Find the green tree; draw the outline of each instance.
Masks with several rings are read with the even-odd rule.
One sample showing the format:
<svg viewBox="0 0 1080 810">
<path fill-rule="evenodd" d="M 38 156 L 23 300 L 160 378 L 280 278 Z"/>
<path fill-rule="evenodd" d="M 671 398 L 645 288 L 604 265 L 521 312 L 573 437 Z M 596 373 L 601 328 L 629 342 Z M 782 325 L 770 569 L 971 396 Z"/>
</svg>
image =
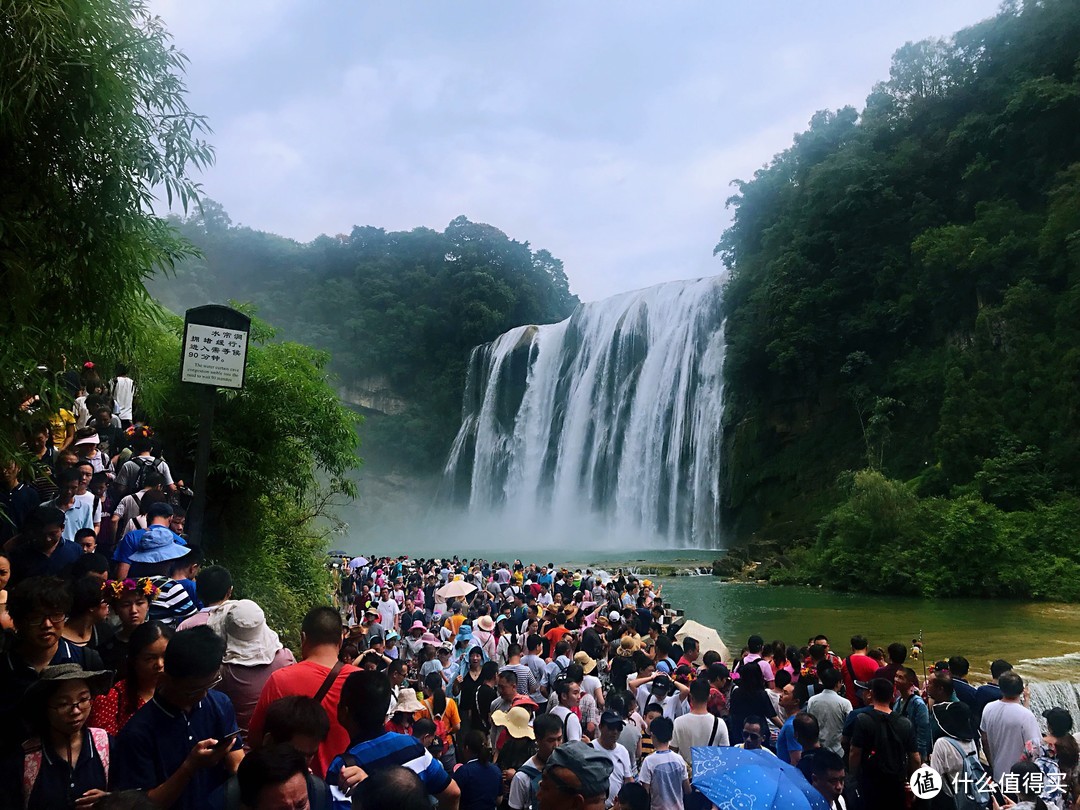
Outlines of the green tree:
<svg viewBox="0 0 1080 810">
<path fill-rule="evenodd" d="M 190 173 L 212 162 L 212 150 L 200 135 L 207 130 L 205 120 L 188 109 L 181 77 L 185 59 L 171 44 L 162 23 L 138 0 L 98 0 L 76 3 L 63 0 L 0 0 L 3 40 L 0 50 L 0 215 L 0 295 L 5 330 L 0 352 L 0 371 L 13 398 L 18 387 L 47 394 L 50 380 L 34 372 L 42 362 L 55 371 L 82 346 L 94 346 L 98 353 L 125 356 L 135 341 L 132 313 L 147 313 L 148 298 L 143 283 L 155 267 L 165 269 L 193 252 L 168 224 L 150 213 L 155 192 L 186 206 L 196 200 L 199 188 Z M 0 434 L 0 452 L 11 452 L 11 431 Z"/>
</svg>

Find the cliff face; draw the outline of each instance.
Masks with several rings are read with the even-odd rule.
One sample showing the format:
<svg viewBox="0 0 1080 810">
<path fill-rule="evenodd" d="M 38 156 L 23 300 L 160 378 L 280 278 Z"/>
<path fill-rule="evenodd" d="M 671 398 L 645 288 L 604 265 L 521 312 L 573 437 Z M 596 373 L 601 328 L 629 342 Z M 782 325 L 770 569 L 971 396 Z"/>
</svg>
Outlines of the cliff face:
<svg viewBox="0 0 1080 810">
<path fill-rule="evenodd" d="M 405 413 L 409 404 L 405 398 L 394 391 L 386 377 L 375 376 L 356 380 L 339 386 L 338 392 L 342 401 L 365 411 L 369 411 L 384 415 L 396 416 Z"/>
</svg>

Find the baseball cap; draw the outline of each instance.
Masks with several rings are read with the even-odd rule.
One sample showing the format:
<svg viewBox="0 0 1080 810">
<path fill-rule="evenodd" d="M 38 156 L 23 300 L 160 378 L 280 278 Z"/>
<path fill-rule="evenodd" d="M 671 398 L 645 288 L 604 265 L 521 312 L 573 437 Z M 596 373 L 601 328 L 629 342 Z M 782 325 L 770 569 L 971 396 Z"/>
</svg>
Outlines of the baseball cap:
<svg viewBox="0 0 1080 810">
<path fill-rule="evenodd" d="M 659 675 L 650 682 L 650 691 L 667 691 L 671 689 L 672 685 L 671 679 L 666 675 Z"/>
<path fill-rule="evenodd" d="M 605 726 L 617 726 L 621 728 L 625 725 L 625 722 L 620 715 L 612 711 L 604 711 L 601 716 L 600 725 Z"/>
</svg>

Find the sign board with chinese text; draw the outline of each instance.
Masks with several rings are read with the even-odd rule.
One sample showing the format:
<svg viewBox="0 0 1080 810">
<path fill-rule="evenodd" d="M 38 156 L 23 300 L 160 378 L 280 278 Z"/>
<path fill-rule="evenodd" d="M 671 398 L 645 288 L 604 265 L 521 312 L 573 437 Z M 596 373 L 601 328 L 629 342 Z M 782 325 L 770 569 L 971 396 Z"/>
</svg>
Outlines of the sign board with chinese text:
<svg viewBox="0 0 1080 810">
<path fill-rule="evenodd" d="M 219 305 L 208 305 L 188 310 L 185 319 L 184 341 L 182 349 L 181 382 L 194 383 L 216 387 L 236 389 L 243 388 L 245 378 L 247 349 L 250 329 L 250 319 L 235 309 Z"/>
</svg>

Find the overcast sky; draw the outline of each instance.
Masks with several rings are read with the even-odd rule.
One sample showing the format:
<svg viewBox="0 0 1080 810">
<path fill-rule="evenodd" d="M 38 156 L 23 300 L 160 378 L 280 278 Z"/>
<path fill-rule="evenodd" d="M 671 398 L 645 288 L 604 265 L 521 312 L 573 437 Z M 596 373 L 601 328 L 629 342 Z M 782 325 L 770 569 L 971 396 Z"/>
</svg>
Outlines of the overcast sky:
<svg viewBox="0 0 1080 810">
<path fill-rule="evenodd" d="M 564 261 L 572 289 L 586 301 L 668 280 L 718 274 L 723 268 L 711 253 L 730 217 L 725 205 L 734 178 L 748 178 L 804 128 L 815 110 L 853 104 L 860 108 L 875 81 L 887 78 L 891 53 L 906 41 L 950 33 L 995 13 L 998 0 L 946 0 L 793 2 L 701 0 L 638 2 L 490 2 L 435 0 L 150 0 L 191 62 L 187 77 L 191 108 L 210 117 L 218 162 L 201 177 L 207 194 L 222 203 L 235 222 L 306 241 L 321 233 L 346 233 L 356 224 L 399 230 L 425 225 L 441 231 L 457 214 L 498 227 L 511 237 L 549 250 Z"/>
</svg>

